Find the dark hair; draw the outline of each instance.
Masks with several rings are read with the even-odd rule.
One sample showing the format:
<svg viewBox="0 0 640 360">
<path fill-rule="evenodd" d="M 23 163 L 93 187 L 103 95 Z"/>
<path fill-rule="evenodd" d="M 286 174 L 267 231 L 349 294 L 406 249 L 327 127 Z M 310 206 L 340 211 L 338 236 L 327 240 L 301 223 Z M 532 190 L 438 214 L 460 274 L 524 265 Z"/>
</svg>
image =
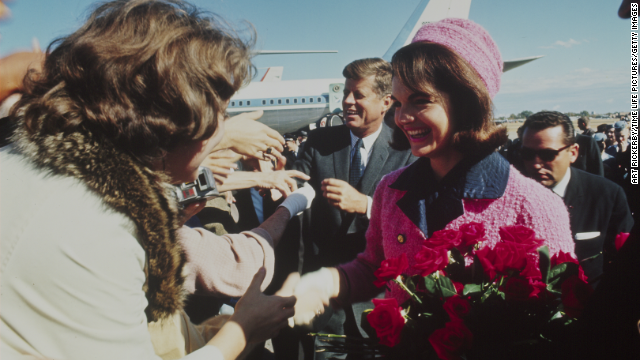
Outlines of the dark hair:
<svg viewBox="0 0 640 360">
<path fill-rule="evenodd" d="M 374 91 L 380 98 L 391 93 L 392 67 L 388 62 L 380 58 L 366 58 L 353 61 L 344 68 L 342 74 L 346 79 L 359 80 L 371 76 L 375 74 Z"/>
<path fill-rule="evenodd" d="M 148 164 L 179 144 L 209 138 L 217 128 L 219 114 L 225 109 L 225 103 L 255 71 L 250 61 L 251 49 L 255 36 L 252 27 L 247 40 L 242 40 L 239 35 L 213 14 L 204 15 L 193 6 L 179 0 L 117 0 L 97 5 L 83 26 L 71 35 L 55 40 L 49 47 L 42 73 L 38 76 L 27 76 L 25 94 L 15 108 L 13 115 L 22 118 L 29 133 L 41 131 L 45 134 L 70 133 L 77 131 L 85 131 Z"/>
<path fill-rule="evenodd" d="M 406 87 L 415 92 L 422 93 L 429 93 L 424 85 L 429 85 L 439 92 L 443 92 L 449 95 L 453 115 L 451 120 L 454 132 L 452 145 L 463 154 L 485 154 L 493 151 L 506 142 L 508 138 L 506 128 L 495 124 L 492 118 L 492 103 L 490 95 L 480 77 L 470 64 L 454 51 L 441 44 L 426 42 L 418 42 L 406 46 L 397 51 L 392 58 L 393 74 L 394 78 L 398 78 Z M 401 130 L 396 128 L 391 145 L 395 149 L 401 150 L 411 148 L 408 140 Z"/>
<path fill-rule="evenodd" d="M 566 145 L 573 145 L 576 141 L 575 132 L 571 119 L 566 115 L 556 111 L 542 111 L 528 116 L 523 125 L 524 130 L 529 129 L 536 131 L 540 131 L 549 128 L 560 126 L 562 127 L 564 135 L 563 143 Z"/>
<path fill-rule="evenodd" d="M 606 133 L 607 129 L 608 129 L 607 124 L 601 124 L 597 126 L 597 132 L 599 132 Z"/>
<path fill-rule="evenodd" d="M 588 117 L 580 117 L 577 122 L 579 123 L 581 122 L 585 124 L 585 125 L 589 125 L 590 121 L 590 118 Z"/>
</svg>

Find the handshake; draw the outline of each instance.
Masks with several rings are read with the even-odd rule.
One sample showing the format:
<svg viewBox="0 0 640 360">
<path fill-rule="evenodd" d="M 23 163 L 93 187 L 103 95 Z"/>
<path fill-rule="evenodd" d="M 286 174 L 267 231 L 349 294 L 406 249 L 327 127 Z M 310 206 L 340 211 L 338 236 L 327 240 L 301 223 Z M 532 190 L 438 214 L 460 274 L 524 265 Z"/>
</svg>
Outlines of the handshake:
<svg viewBox="0 0 640 360">
<path fill-rule="evenodd" d="M 308 273 L 301 277 L 298 273 L 291 273 L 286 280 L 281 289 L 275 294 L 281 296 L 295 296 L 296 300 L 295 309 L 295 315 L 288 320 L 290 327 L 296 326 L 306 326 L 311 324 L 315 318 L 323 313 L 326 306 L 329 306 L 330 299 L 338 296 L 339 292 L 339 274 L 337 268 L 322 268 L 314 272 Z"/>
</svg>

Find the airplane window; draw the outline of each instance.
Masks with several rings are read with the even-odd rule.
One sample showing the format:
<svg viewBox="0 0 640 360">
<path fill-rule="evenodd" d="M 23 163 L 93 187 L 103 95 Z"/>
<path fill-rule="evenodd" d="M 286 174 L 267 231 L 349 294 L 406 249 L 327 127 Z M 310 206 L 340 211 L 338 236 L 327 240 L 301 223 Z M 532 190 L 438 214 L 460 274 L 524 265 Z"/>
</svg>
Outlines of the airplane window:
<svg viewBox="0 0 640 360">
<path fill-rule="evenodd" d="M 249 101 L 247 101 L 247 106 L 250 106 L 251 102 Z"/>
<path fill-rule="evenodd" d="M 278 99 L 278 104 L 282 104 L 282 100 L 280 99 Z"/>
<path fill-rule="evenodd" d="M 266 105 L 266 100 L 262 100 L 262 105 Z"/>
<path fill-rule="evenodd" d="M 293 99 L 294 104 L 296 104 L 298 101 L 298 99 Z"/>
<path fill-rule="evenodd" d="M 270 104 L 274 104 L 274 100 L 272 98 L 270 101 Z"/>
<path fill-rule="evenodd" d="M 317 99 L 317 103 L 318 101 L 319 103 L 322 102 L 322 98 L 320 97 L 318 97 Z"/>
<path fill-rule="evenodd" d="M 235 101 L 232 101 L 231 104 L 231 106 L 235 106 Z"/>
<path fill-rule="evenodd" d="M 289 104 L 290 100 L 288 99 L 286 99 L 285 102 L 287 104 Z"/>
<path fill-rule="evenodd" d="M 239 101 L 239 106 L 242 106 L 243 105 L 243 101 Z"/>
<path fill-rule="evenodd" d="M 307 99 L 303 98 L 301 100 L 302 103 L 305 103 L 305 100 Z"/>
<path fill-rule="evenodd" d="M 309 98 L 309 102 L 312 103 L 314 102 L 314 99 L 313 98 Z"/>
</svg>

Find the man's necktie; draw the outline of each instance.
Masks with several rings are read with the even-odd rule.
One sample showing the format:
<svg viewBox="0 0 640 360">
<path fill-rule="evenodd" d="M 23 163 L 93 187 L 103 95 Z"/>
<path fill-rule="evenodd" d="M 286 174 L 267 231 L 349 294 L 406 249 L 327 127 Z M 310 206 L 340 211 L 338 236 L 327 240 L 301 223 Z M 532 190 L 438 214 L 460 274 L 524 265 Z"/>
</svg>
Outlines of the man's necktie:
<svg viewBox="0 0 640 360">
<path fill-rule="evenodd" d="M 354 148 L 354 152 L 351 163 L 349 177 L 349 184 L 355 188 L 360 180 L 363 173 L 363 169 L 360 149 L 364 147 L 362 140 L 359 137 L 355 144 Z"/>
</svg>

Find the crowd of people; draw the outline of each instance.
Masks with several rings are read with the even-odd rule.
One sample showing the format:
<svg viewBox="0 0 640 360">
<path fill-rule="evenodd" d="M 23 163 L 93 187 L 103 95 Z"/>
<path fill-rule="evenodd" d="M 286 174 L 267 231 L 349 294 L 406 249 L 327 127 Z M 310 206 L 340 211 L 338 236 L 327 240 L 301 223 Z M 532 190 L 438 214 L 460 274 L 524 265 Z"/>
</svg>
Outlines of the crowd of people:
<svg viewBox="0 0 640 360">
<path fill-rule="evenodd" d="M 358 59 L 344 66 L 343 125 L 281 135 L 259 122 L 261 111 L 228 117 L 225 111 L 231 97 L 254 74 L 250 59 L 255 34 L 243 39 L 222 20 L 179 0 L 107 1 L 96 7 L 80 30 L 51 44 L 45 55 L 37 54 L 37 65 L 15 67 L 23 80 L 2 98 L 16 93 L 6 117 L 0 120 L 1 261 L 0 356 L 4 359 L 264 359 L 264 341 L 271 339 L 275 359 L 325 359 L 310 332 L 366 337 L 359 314 L 373 307 L 372 298 L 408 299 L 406 293 L 392 282 L 384 290 L 375 285 L 375 272 L 384 260 L 415 253 L 436 231 L 460 228 L 470 222 L 483 224 L 488 234 L 484 246 L 495 247 L 500 226 L 522 225 L 532 229 L 553 256 L 563 253 L 578 260 L 596 294 L 584 315 L 587 320 L 579 331 L 584 355 L 602 350 L 598 336 L 622 345 L 615 351 L 640 350 L 640 312 L 637 303 L 640 280 L 638 237 L 633 225 L 638 203 L 630 178 L 629 124 L 623 120 L 592 130 L 588 116 L 578 119 L 579 135 L 568 115 L 546 110 L 529 116 L 511 142 L 505 128 L 493 122 L 492 99 L 500 90 L 503 62 L 497 45 L 483 28 L 470 20 L 452 18 L 422 25 L 410 44 L 397 51 L 390 62 L 376 58 Z M 219 194 L 184 206 L 177 202 L 174 185 L 194 182 L 202 165 L 213 173 Z M 409 255 L 408 275 L 421 273 L 413 256 Z M 632 234 L 621 248 L 615 239 L 624 232 Z"/>
</svg>

